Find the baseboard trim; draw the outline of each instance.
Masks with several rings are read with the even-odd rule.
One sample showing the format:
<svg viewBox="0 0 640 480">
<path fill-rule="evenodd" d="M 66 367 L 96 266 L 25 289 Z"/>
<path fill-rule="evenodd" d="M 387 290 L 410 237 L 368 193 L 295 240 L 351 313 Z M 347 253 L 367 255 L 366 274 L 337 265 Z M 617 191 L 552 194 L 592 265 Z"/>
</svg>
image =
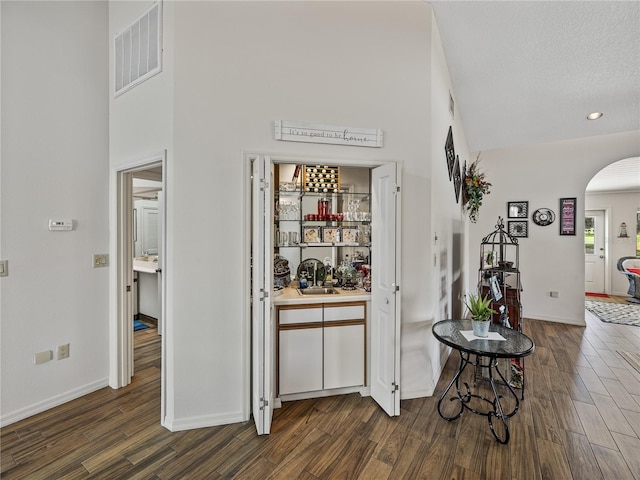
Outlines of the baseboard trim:
<svg viewBox="0 0 640 480">
<path fill-rule="evenodd" d="M 417 390 L 405 391 L 401 389 L 401 393 L 400 400 L 408 400 L 418 398 L 428 397 L 432 397 L 435 390 L 435 387 L 430 389 L 423 389 Z"/>
<path fill-rule="evenodd" d="M 108 386 L 108 377 L 94 382 L 93 382 L 61 394 L 1 416 L 0 419 L 0 427 L 4 427 L 11 424 L 43 412 L 101 389 Z"/>
<path fill-rule="evenodd" d="M 569 318 L 550 317 L 542 315 L 527 315 L 523 320 L 525 323 L 528 319 L 533 320 L 538 320 L 566 324 L 578 326 L 585 326 L 586 324 L 584 318 L 581 319 Z"/>
<path fill-rule="evenodd" d="M 360 393 L 363 397 L 362 393 L 368 387 L 358 386 L 353 387 L 345 387 L 327 390 L 322 390 L 289 394 L 281 394 L 279 398 L 281 402 L 294 401 L 315 398 L 321 398 L 330 396 L 350 394 L 351 393 Z"/>
<path fill-rule="evenodd" d="M 229 412 L 228 414 L 214 415 L 207 415 L 181 418 L 177 419 L 171 419 L 167 418 L 163 424 L 164 427 L 173 432 L 224 425 L 235 423 L 239 423 L 249 421 L 241 412 Z"/>
</svg>

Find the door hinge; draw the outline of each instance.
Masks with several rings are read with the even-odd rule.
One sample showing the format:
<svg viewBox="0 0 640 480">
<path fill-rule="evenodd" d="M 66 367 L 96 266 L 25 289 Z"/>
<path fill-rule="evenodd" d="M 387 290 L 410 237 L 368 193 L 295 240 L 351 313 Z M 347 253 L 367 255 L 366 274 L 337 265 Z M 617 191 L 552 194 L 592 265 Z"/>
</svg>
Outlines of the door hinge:
<svg viewBox="0 0 640 480">
<path fill-rule="evenodd" d="M 395 293 L 399 291 L 400 289 L 399 285 L 394 283 L 392 283 L 391 288 L 393 293 Z"/>
<path fill-rule="evenodd" d="M 259 184 L 260 182 L 260 191 L 264 191 L 269 187 L 269 183 L 264 179 L 260 179 Z"/>
<path fill-rule="evenodd" d="M 126 292 L 131 292 L 131 287 L 132 286 L 128 285 L 126 287 Z"/>
<path fill-rule="evenodd" d="M 400 193 L 400 186 L 396 184 L 394 184 L 394 188 L 393 193 L 396 194 Z"/>
<path fill-rule="evenodd" d="M 269 405 L 269 401 L 262 397 L 261 399 L 260 397 L 260 410 L 265 410 L 263 409 Z"/>
<path fill-rule="evenodd" d="M 393 382 L 392 385 L 392 389 L 391 393 L 394 393 L 398 391 L 399 389 L 399 385 L 397 383 Z"/>
<path fill-rule="evenodd" d="M 264 289 L 260 289 L 260 296 L 259 300 L 262 301 L 269 297 L 269 292 L 265 291 Z"/>
</svg>

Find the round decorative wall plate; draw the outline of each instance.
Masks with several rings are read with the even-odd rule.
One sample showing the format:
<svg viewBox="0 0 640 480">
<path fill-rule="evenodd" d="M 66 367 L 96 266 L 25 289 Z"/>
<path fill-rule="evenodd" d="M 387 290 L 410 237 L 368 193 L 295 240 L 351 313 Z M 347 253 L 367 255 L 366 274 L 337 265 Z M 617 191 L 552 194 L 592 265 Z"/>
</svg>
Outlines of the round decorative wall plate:
<svg viewBox="0 0 640 480">
<path fill-rule="evenodd" d="M 555 213 L 551 209 L 545 208 L 540 208 L 535 211 L 532 218 L 535 224 L 541 226 L 545 226 L 549 225 L 553 223 L 555 219 Z"/>
</svg>

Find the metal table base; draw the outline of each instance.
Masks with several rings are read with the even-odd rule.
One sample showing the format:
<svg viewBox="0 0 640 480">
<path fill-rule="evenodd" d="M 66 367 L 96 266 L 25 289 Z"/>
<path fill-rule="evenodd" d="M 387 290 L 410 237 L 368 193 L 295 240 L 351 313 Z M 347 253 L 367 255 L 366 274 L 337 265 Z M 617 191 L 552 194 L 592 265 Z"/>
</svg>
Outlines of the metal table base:
<svg viewBox="0 0 640 480">
<path fill-rule="evenodd" d="M 520 404 L 518 396 L 507 380 L 503 376 L 498 367 L 498 358 L 471 354 L 458 350 L 460 357 L 460 363 L 457 371 L 438 401 L 438 413 L 445 420 L 452 421 L 462 416 L 465 409 L 475 414 L 486 416 L 492 433 L 498 442 L 502 444 L 508 443 L 510 438 L 508 419 L 517 413 Z M 489 382 L 494 398 L 492 399 L 473 393 L 471 388 L 467 382 L 460 382 L 460 378 L 468 365 L 478 368 L 484 368 L 488 369 Z M 505 413 L 502 404 L 502 396 L 497 393 L 495 371 L 515 400 L 515 405 L 511 412 Z M 455 383 L 457 396 L 451 396 L 448 401 L 460 401 L 460 410 L 454 415 L 449 417 L 442 413 L 441 404 Z M 479 411 L 468 405 L 474 397 L 492 406 L 492 410 L 484 411 Z M 504 432 L 497 432 L 493 421 L 500 421 L 504 428 Z M 473 388 L 477 387 L 474 373 Z M 470 359 L 475 356 L 475 360 Z"/>
</svg>

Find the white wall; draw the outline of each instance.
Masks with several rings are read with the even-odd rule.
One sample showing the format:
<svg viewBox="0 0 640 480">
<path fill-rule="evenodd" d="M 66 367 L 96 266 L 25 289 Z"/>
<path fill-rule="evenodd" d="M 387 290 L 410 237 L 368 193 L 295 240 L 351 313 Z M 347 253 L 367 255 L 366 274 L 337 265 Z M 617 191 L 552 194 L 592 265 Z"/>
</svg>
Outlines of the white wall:
<svg viewBox="0 0 640 480">
<path fill-rule="evenodd" d="M 434 17 L 432 21 L 431 40 L 431 62 L 430 66 L 431 92 L 430 104 L 431 112 L 431 141 L 429 154 L 430 164 L 430 207 L 426 212 L 430 217 L 431 230 L 425 244 L 430 246 L 428 269 L 424 272 L 430 281 L 428 288 L 432 301 L 430 305 L 431 309 L 424 322 L 407 326 L 403 332 L 403 342 L 412 344 L 414 348 L 409 351 L 416 356 L 415 364 L 425 365 L 429 374 L 410 378 L 418 379 L 420 384 L 414 388 L 417 397 L 432 394 L 450 350 L 435 339 L 431 333 L 431 326 L 435 322 L 449 318 L 461 318 L 462 312 L 459 296 L 464 293 L 467 262 L 465 257 L 468 227 L 462 214 L 462 193 L 457 203 L 455 195 L 454 182 L 450 181 L 444 146 L 451 125 L 455 150 L 460 159 L 460 168 L 463 169 L 464 161 L 470 159 L 461 116 L 456 106 L 452 117 L 449 108 L 449 95 L 455 96 L 441 42 L 439 30 Z"/>
<path fill-rule="evenodd" d="M 173 63 L 173 1 L 161 2 L 163 18 L 162 26 L 163 36 L 162 71 L 118 97 L 114 97 L 113 50 L 113 40 L 116 34 L 128 27 L 155 2 L 149 1 L 123 1 L 109 2 L 109 69 L 110 160 L 111 168 L 120 168 L 134 162 L 147 158 L 165 150 L 171 151 L 173 122 L 173 79 L 172 75 Z"/>
<path fill-rule="evenodd" d="M 244 201 L 242 187 L 247 181 L 247 166 L 242 164 L 242 151 L 260 151 L 328 158 L 344 158 L 374 161 L 401 160 L 403 169 L 402 293 L 403 325 L 429 317 L 433 308 L 428 293 L 430 261 L 429 235 L 430 176 L 429 147 L 429 46 L 432 10 L 424 3 L 296 2 L 197 2 L 175 4 L 175 51 L 185 53 L 175 57 L 175 164 L 168 180 L 173 181 L 173 248 L 174 254 L 173 285 L 175 348 L 175 424 L 192 421 L 219 422 L 242 417 L 248 395 L 245 375 L 247 355 L 247 299 L 241 295 L 247 259 L 242 244 L 219 232 L 243 233 L 243 220 L 238 213 Z M 275 142 L 272 127 L 274 119 L 306 120 L 319 123 L 382 128 L 386 135 L 383 149 Z M 433 383 L 423 365 L 409 366 L 403 358 L 403 383 L 420 384 L 418 377 L 427 377 L 426 385 Z M 192 205 L 209 205 L 207 223 L 191 221 Z M 214 269 L 201 269 L 202 263 L 214 265 Z"/>
<path fill-rule="evenodd" d="M 248 308 L 243 296 L 248 260 L 241 238 L 246 233 L 242 216 L 248 172 L 241 153 L 253 151 L 370 162 L 399 161 L 402 166 L 402 397 L 429 394 L 438 377 L 439 361 L 429 363 L 440 347 L 420 345 L 428 337 L 429 322 L 441 317 L 440 280 L 443 271 L 447 282 L 455 282 L 460 273 L 448 249 L 464 231 L 444 168 L 444 137 L 450 121 L 441 105 L 431 122 L 431 94 L 441 104 L 449 83 L 440 46 L 431 48 L 433 20 L 430 7 L 422 2 L 164 2 L 164 39 L 163 72 L 114 100 L 106 59 L 114 34 L 139 16 L 152 2 L 109 2 L 107 32 L 105 4 L 89 2 L 2 2 L 3 139 L 2 190 L 2 257 L 11 261 L 11 276 L 2 280 L 3 414 L 26 414 L 104 384 L 108 365 L 106 313 L 116 299 L 113 290 L 107 298 L 108 275 L 116 269 L 90 269 L 90 253 L 114 250 L 115 238 L 107 223 L 115 225 L 115 170 L 167 149 L 167 182 L 167 330 L 167 425 L 176 429 L 242 420 L 248 412 Z M 278 118 L 384 129 L 385 141 L 382 149 L 275 142 L 272 121 Z M 34 367 L 31 363 L 33 353 L 71 341 L 71 358 Z M 46 218 L 65 215 L 78 220 L 78 230 L 56 236 L 45 230 Z M 466 152 L 461 126 L 456 119 L 456 147 Z M 32 199 L 19 198 L 27 185 L 35 194 Z M 434 229 L 443 232 L 439 245 L 432 245 Z M 194 204 L 207 220 L 194 222 Z M 109 318 L 112 342 L 115 316 L 112 307 Z M 24 330 L 25 318 L 36 323 Z M 41 36 L 54 25 L 53 36 Z M 440 164 L 432 170 L 432 155 Z M 36 21 L 24 15 L 34 11 Z"/>
<path fill-rule="evenodd" d="M 529 201 L 529 237 L 520 239 L 520 265 L 523 287 L 522 298 L 524 317 L 575 324 L 584 324 L 584 239 L 582 233 L 584 228 L 585 188 L 591 178 L 606 165 L 622 159 L 637 156 L 640 152 L 640 131 L 624 133 L 591 137 L 567 141 L 482 152 L 481 165 L 493 186 L 490 194 L 482 204 L 479 222 L 470 228 L 469 257 L 473 268 L 473 259 L 478 257 L 481 238 L 493 230 L 498 216 L 502 216 L 507 221 L 507 201 Z M 537 208 L 551 208 L 558 216 L 559 198 L 577 197 L 576 236 L 559 236 L 559 219 L 549 226 L 543 227 L 535 225 L 530 216 Z M 550 298 L 550 291 L 559 291 L 559 298 Z M 471 283 L 477 281 L 472 276 Z"/>
<path fill-rule="evenodd" d="M 615 295 L 627 295 L 629 284 L 628 277 L 620 273 L 617 268 L 617 260 L 624 256 L 636 256 L 636 218 L 637 212 L 640 208 L 640 192 L 627 192 L 625 193 L 593 193 L 585 195 L 585 210 L 605 210 L 609 216 L 609 221 L 606 232 L 606 245 L 608 273 L 605 282 L 605 292 Z M 626 223 L 629 238 L 618 238 L 619 230 L 621 222 Z"/>
<path fill-rule="evenodd" d="M 10 423 L 106 385 L 108 361 L 107 315 L 108 307 L 108 268 L 92 269 L 92 253 L 108 253 L 108 171 L 107 30 L 107 2 L 4 2 L 0 4 L 2 15 L 2 198 L 1 258 L 9 260 L 9 276 L 1 279 L 1 424 Z M 70 358 L 34 365 L 34 354 L 70 342 Z M 74 219 L 75 229 L 69 232 L 48 232 L 47 223 L 50 219 Z"/>
</svg>

